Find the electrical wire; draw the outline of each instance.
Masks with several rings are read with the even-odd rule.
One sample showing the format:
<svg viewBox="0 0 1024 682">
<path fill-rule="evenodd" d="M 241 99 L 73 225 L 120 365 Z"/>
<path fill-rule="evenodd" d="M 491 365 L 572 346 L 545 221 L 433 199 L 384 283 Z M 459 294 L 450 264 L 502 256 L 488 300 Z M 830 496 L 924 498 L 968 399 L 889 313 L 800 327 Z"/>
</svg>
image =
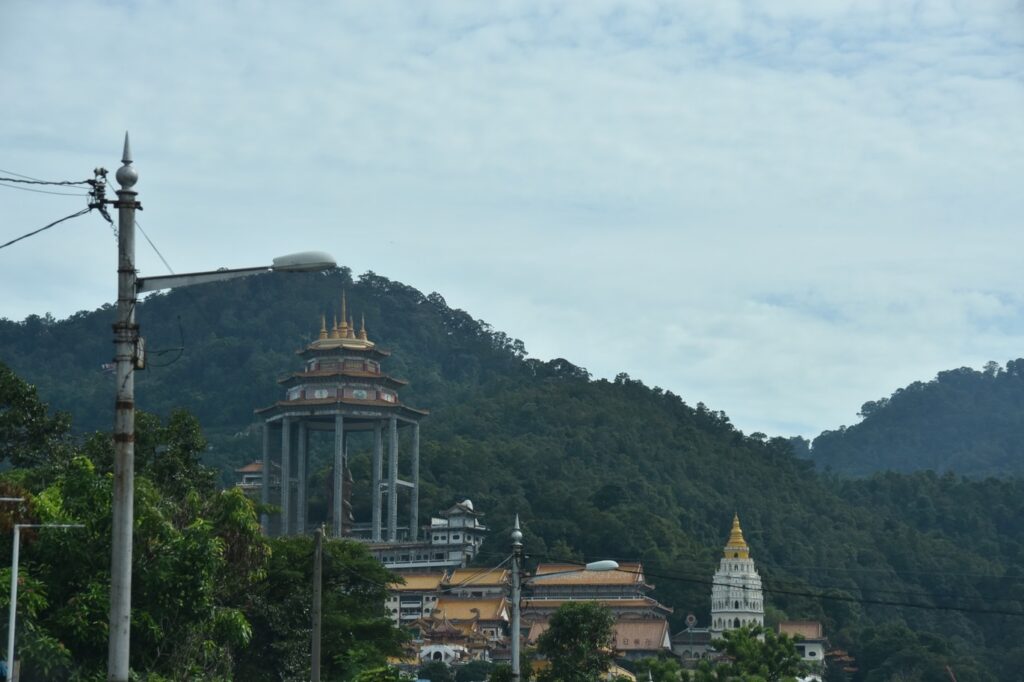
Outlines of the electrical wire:
<svg viewBox="0 0 1024 682">
<path fill-rule="evenodd" d="M 53 227 L 60 223 L 85 214 L 90 212 L 92 208 L 87 206 L 86 208 L 48 224 L 43 227 L 18 237 L 5 243 L 0 245 L 0 249 L 6 248 L 20 241 L 40 233 Z"/>
<path fill-rule="evenodd" d="M 175 274 L 173 270 L 154 243 L 137 220 L 135 220 L 135 224 L 151 247 L 167 269 L 170 274 Z"/>
<path fill-rule="evenodd" d="M 90 196 L 89 193 L 83 192 L 63 192 L 44 190 L 9 184 L 4 181 L 0 181 L 0 186 L 10 189 L 53 195 L 62 196 L 85 197 Z"/>
<path fill-rule="evenodd" d="M 940 611 L 950 611 L 976 614 L 1024 617 L 1024 610 L 1017 611 L 939 604 L 923 604 L 902 600 L 887 600 L 831 594 L 820 592 L 772 587 L 763 584 L 759 591 L 763 593 L 806 597 L 818 600 L 827 600 L 875 606 L 888 606 Z M 712 586 L 725 586 L 753 592 L 758 588 L 730 583 L 716 582 L 712 579 L 656 572 L 644 569 L 642 572 L 619 568 L 615 571 L 675 582 Z M 1009 599 L 1002 597 L 977 597 L 946 595 L 948 599 L 1022 602 L 1018 599 Z M 568 560 L 544 558 L 548 561 L 581 566 L 586 565 L 575 559 Z M 937 595 L 919 593 L 893 592 L 895 594 L 903 594 L 908 597 L 933 597 Z M 814 586 L 823 589 L 833 589 L 850 590 L 850 586 L 831 588 L 820 586 Z"/>
<path fill-rule="evenodd" d="M 95 180 L 73 181 L 47 181 L 35 179 L 27 179 L 27 175 L 19 178 L 0 176 L 0 181 L 14 183 L 40 185 L 66 186 L 85 185 L 92 185 Z M 21 174 L 12 174 L 16 176 Z"/>
<path fill-rule="evenodd" d="M 35 177 L 22 174 L 8 170 L 0 168 L 0 173 L 7 173 L 5 174 L 16 176 L 20 178 L 31 180 L 41 180 Z"/>
</svg>

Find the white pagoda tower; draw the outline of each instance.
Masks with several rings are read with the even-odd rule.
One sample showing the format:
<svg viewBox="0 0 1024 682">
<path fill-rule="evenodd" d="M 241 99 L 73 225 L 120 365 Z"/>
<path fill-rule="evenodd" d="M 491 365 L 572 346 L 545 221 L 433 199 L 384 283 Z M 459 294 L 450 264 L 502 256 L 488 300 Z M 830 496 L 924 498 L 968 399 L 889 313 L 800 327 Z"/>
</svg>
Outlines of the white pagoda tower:
<svg viewBox="0 0 1024 682">
<path fill-rule="evenodd" d="M 749 548 L 744 539 L 738 516 L 735 514 L 729 539 L 724 549 L 723 557 L 713 579 L 711 614 L 711 631 L 713 636 L 717 636 L 726 631 L 753 624 L 764 625 L 764 609 L 761 579 L 749 554 Z"/>
</svg>

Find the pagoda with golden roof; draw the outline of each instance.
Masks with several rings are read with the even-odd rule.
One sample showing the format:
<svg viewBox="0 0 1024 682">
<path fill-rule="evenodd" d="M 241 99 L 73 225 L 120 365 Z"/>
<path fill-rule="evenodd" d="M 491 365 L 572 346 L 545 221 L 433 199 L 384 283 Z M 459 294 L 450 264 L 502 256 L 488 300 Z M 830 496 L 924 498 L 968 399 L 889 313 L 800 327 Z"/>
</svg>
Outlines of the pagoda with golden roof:
<svg viewBox="0 0 1024 682">
<path fill-rule="evenodd" d="M 717 636 L 723 631 L 735 629 L 751 624 L 764 625 L 764 606 L 761 579 L 750 556 L 749 547 L 744 538 L 738 515 L 735 513 L 728 541 L 724 548 L 720 565 L 713 578 L 711 608 L 711 632 Z"/>
<path fill-rule="evenodd" d="M 281 511 L 273 520 L 265 511 L 261 519 L 265 534 L 303 534 L 308 530 L 309 448 L 310 435 L 325 431 L 333 434 L 333 463 L 330 528 L 334 538 L 349 534 L 353 525 L 350 502 L 352 477 L 347 465 L 349 437 L 372 437 L 370 540 L 396 542 L 399 538 L 398 511 L 399 489 L 410 491 L 410 519 L 406 539 L 416 540 L 418 525 L 419 469 L 419 422 L 428 412 L 402 404 L 397 393 L 407 382 L 384 374 L 380 363 L 391 355 L 369 339 L 364 316 L 358 330 L 349 315 L 345 291 L 341 292 L 340 317 L 334 315 L 329 329 L 326 315 L 321 316 L 318 338 L 298 352 L 304 363 L 301 371 L 293 372 L 278 381 L 285 391 L 284 399 L 255 412 L 263 418 L 263 462 L 271 464 L 263 467 L 262 503 L 277 503 Z M 412 429 L 408 467 L 409 481 L 399 479 L 399 430 Z M 271 499 L 271 469 L 277 466 L 281 475 L 275 501 Z M 386 480 L 383 466 L 385 445 L 388 453 Z"/>
</svg>

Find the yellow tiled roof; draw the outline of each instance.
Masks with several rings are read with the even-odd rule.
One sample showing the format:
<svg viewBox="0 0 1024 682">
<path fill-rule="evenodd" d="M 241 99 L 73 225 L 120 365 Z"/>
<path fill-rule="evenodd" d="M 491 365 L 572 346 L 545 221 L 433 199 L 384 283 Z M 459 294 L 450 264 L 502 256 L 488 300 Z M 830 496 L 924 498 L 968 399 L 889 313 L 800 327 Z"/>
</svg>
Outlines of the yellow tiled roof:
<svg viewBox="0 0 1024 682">
<path fill-rule="evenodd" d="M 643 574 L 642 565 L 638 563 L 620 563 L 618 570 L 606 571 L 585 571 L 581 565 L 567 564 L 539 564 L 532 582 L 535 586 L 554 585 L 628 585 L 639 584 L 643 582 Z M 556 573 L 560 575 L 547 575 Z"/>
<path fill-rule="evenodd" d="M 649 597 L 634 599 L 600 599 L 592 600 L 613 610 L 631 608 L 641 608 L 645 607 L 668 613 L 673 612 L 672 608 L 662 604 Z M 582 600 L 560 599 L 524 599 L 523 604 L 523 609 L 554 610 L 568 602 Z"/>
<path fill-rule="evenodd" d="M 393 591 L 425 591 L 438 590 L 444 577 L 443 573 L 429 574 L 405 574 L 401 576 L 405 580 L 405 584 L 395 584 L 390 589 Z"/>
<path fill-rule="evenodd" d="M 503 620 L 507 618 L 508 606 L 504 596 L 491 599 L 439 599 L 435 608 L 435 615 L 443 614 L 449 621 L 464 620 L 469 620 L 478 618 L 482 620 Z"/>
<path fill-rule="evenodd" d="M 447 582 L 450 587 L 456 587 L 464 585 L 467 588 L 475 585 L 480 586 L 502 586 L 508 584 L 509 580 L 509 571 L 504 569 L 490 569 L 455 569 Z"/>
</svg>

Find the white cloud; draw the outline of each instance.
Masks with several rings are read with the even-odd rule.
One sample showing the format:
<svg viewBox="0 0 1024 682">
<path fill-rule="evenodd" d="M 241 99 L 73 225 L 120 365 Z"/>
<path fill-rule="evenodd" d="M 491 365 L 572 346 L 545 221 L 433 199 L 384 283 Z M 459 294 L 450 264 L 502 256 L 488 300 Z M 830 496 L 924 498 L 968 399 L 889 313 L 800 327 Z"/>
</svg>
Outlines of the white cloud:
<svg viewBox="0 0 1024 682">
<path fill-rule="evenodd" d="M 25 1 L 0 7 L 0 59 L 12 67 L 0 72 L 0 168 L 46 177 L 82 176 L 100 163 L 116 167 L 121 130 L 132 128 L 146 228 L 178 270 L 251 264 L 295 248 L 329 248 L 358 272 L 369 269 L 432 291 L 521 338 L 540 356 L 563 356 L 605 376 L 624 371 L 726 411 L 746 430 L 810 433 L 851 420 L 860 403 L 948 367 L 1010 358 L 1021 345 L 1020 269 L 1024 124 L 1020 58 L 1024 29 L 1015 3 L 696 3 L 385 3 L 359 4 L 73 3 L 60 9 Z M 113 247 L 108 228 L 92 216 L 0 254 L 0 315 L 14 318 L 49 310 L 62 316 L 113 296 Z M 75 202 L 0 189 L 4 236 L 36 227 L 75 209 Z M 162 270 L 155 256 L 140 245 L 140 266 L 149 273 Z"/>
</svg>

